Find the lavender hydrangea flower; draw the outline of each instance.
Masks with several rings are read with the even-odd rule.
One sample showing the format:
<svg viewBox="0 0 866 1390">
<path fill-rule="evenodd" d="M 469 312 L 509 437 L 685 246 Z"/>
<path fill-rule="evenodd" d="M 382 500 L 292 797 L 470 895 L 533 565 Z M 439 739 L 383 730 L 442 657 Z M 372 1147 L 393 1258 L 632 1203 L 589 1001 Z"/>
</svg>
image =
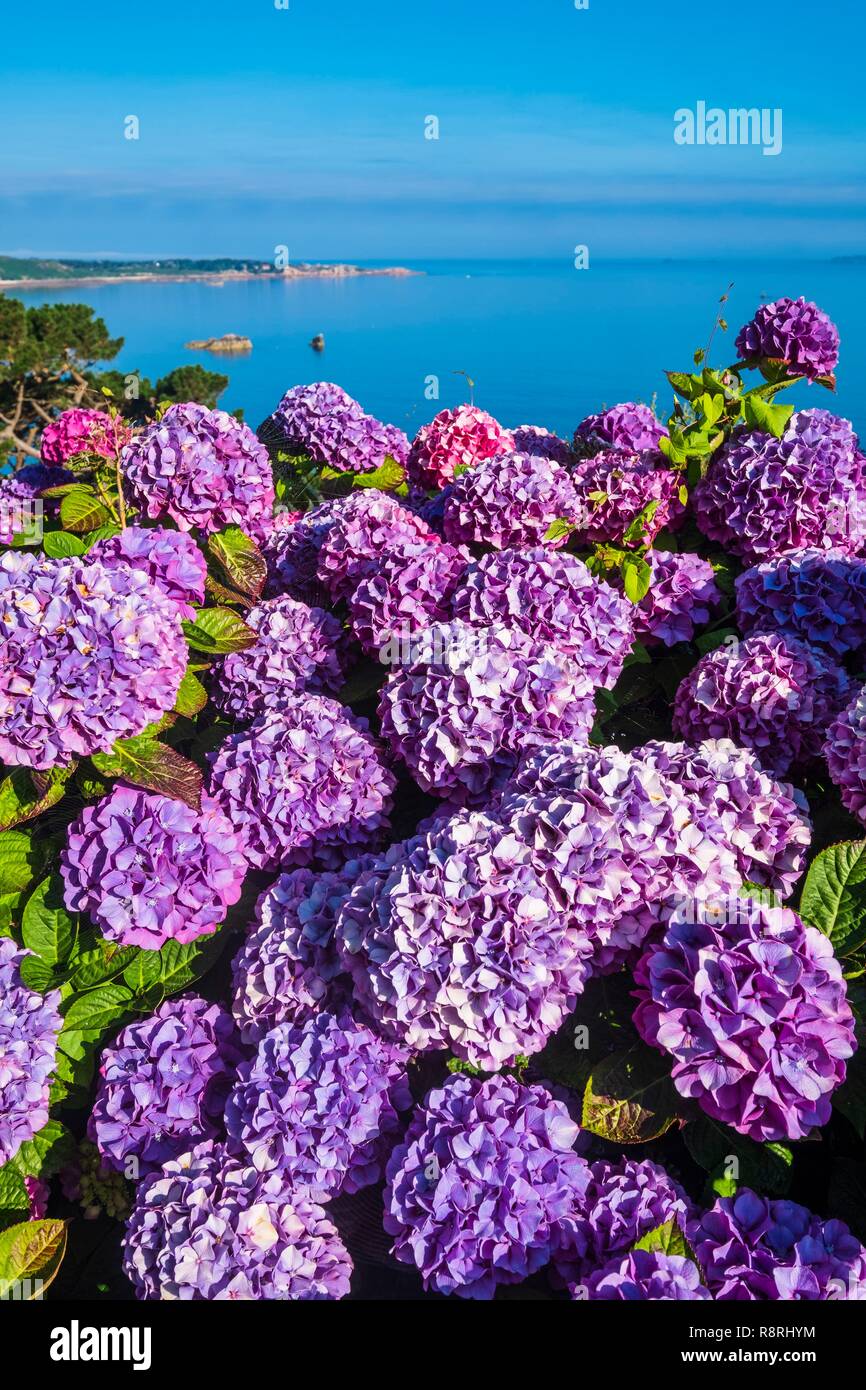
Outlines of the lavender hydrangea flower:
<svg viewBox="0 0 866 1390">
<path fill-rule="evenodd" d="M 389 456 L 404 466 L 409 450 L 409 441 L 403 432 L 365 413 L 359 403 L 338 386 L 327 382 L 319 382 L 308 386 L 296 386 L 287 391 L 267 423 L 268 432 L 273 433 L 286 452 L 307 455 L 313 463 L 342 472 L 368 472 L 378 470 Z"/>
<path fill-rule="evenodd" d="M 646 557 L 652 572 L 650 586 L 646 594 L 633 608 L 634 635 L 648 646 L 664 645 L 670 647 L 693 638 L 697 629 L 708 622 L 714 609 L 722 602 L 722 595 L 715 581 L 712 564 L 696 555 L 650 550 Z M 614 582 L 621 588 L 621 579 L 618 574 Z"/>
<path fill-rule="evenodd" d="M 10 937 L 0 937 L 0 1167 L 14 1158 L 23 1143 L 31 1139 L 49 1120 L 49 1092 L 56 1059 L 57 1037 L 63 1024 L 59 1012 L 60 990 L 54 990 L 42 995 L 29 988 L 22 980 L 20 966 L 29 952 L 20 950 Z"/>
<path fill-rule="evenodd" d="M 454 478 L 457 471 L 470 468 L 514 448 L 513 436 L 490 415 L 474 406 L 465 404 L 452 409 L 441 410 L 429 423 L 422 426 L 411 445 L 407 463 L 407 471 L 410 482 L 424 491 L 440 489 Z"/>
<path fill-rule="evenodd" d="M 224 1147 L 207 1140 L 167 1165 L 140 1185 L 124 1241 L 124 1271 L 141 1299 L 299 1300 L 343 1298 L 349 1291 L 353 1262 L 324 1210 L 303 1194 L 288 1190 L 280 1173 L 258 1174 L 254 1167 L 227 1153 Z"/>
<path fill-rule="evenodd" d="M 330 526 L 347 502 L 348 498 L 335 498 L 324 502 L 297 517 L 289 524 L 278 524 L 284 514 L 278 514 L 275 523 L 262 540 L 260 546 L 268 567 L 268 576 L 265 593 L 269 598 L 285 594 L 313 606 L 320 606 L 329 599 L 327 589 L 318 578 L 317 571 L 319 553 Z"/>
<path fill-rule="evenodd" d="M 118 451 L 129 441 L 131 434 L 129 426 L 118 417 L 113 417 L 104 412 L 90 409 L 72 408 L 61 413 L 59 417 L 45 426 L 40 443 L 41 460 L 45 463 L 63 465 L 70 458 L 79 454 L 95 454 L 107 460 L 114 460 Z"/>
<path fill-rule="evenodd" d="M 803 766 L 819 756 L 829 724 L 851 698 L 853 685 L 843 669 L 830 663 L 820 652 L 795 639 L 776 634 L 755 634 L 739 644 L 721 646 L 704 656 L 681 683 L 674 699 L 673 730 L 687 742 L 695 744 L 709 738 L 729 738 L 739 745 L 753 749 L 766 770 L 783 777 L 792 766 Z"/>
<path fill-rule="evenodd" d="M 838 551 L 809 547 L 786 553 L 747 570 L 736 579 L 736 611 L 738 624 L 743 632 L 770 631 L 793 637 L 838 658 L 866 645 L 866 561 Z"/>
<path fill-rule="evenodd" d="M 492 1072 L 518 1057 L 537 1052 L 573 1008 L 587 975 L 576 933 L 570 932 L 566 909 L 526 844 L 488 815 L 463 812 L 406 845 L 401 857 L 394 854 L 361 875 L 339 912 L 336 929 L 338 948 L 353 977 L 356 998 L 384 1035 L 418 1051 L 449 1047 L 455 1055 Z"/>
<path fill-rule="evenodd" d="M 588 1182 L 588 1165 L 573 1149 L 580 1132 L 563 1104 L 539 1086 L 523 1086 L 511 1078 L 493 1077 L 483 1080 L 455 1075 L 417 1107 L 404 1142 L 393 1151 L 387 1167 L 385 1230 L 395 1238 L 393 1252 L 400 1261 L 417 1266 L 427 1288 L 477 1299 L 492 1299 L 497 1285 L 518 1284 L 547 1264 L 559 1245 L 562 1224 L 580 1200 Z"/>
<path fill-rule="evenodd" d="M 195 617 L 193 603 L 204 603 L 207 560 L 188 533 L 160 528 L 145 528 L 129 526 L 114 536 L 97 541 L 88 552 L 88 559 L 112 570 L 124 565 L 142 571 L 154 585 L 178 604 L 183 617 L 191 620 Z"/>
<path fill-rule="evenodd" d="M 635 969 L 638 1004 L 633 1020 L 643 1039 L 674 1058 L 672 1078 L 679 1093 L 694 1099 L 709 1116 L 760 1142 L 801 1139 L 830 1119 L 832 1093 L 845 1079 L 845 1061 L 854 1053 L 854 1025 L 841 968 L 827 937 L 803 923 L 791 909 L 766 907 L 745 897 L 717 914 L 709 904 L 672 912 L 663 940 L 651 943 Z"/>
<path fill-rule="evenodd" d="M 683 744 L 651 742 L 633 751 L 633 756 L 651 765 L 667 779 L 676 783 L 690 796 L 695 796 L 710 815 L 707 824 L 711 834 L 718 827 L 721 843 L 734 852 L 741 879 L 789 897 L 802 872 L 811 837 L 811 822 L 807 798 L 799 789 L 770 777 L 762 768 L 754 753 L 725 739 L 713 739 L 693 747 Z"/>
<path fill-rule="evenodd" d="M 866 687 L 858 689 L 851 701 L 831 724 L 828 730 L 824 750 L 830 775 L 840 792 L 842 803 L 851 814 L 866 823 Z"/>
<path fill-rule="evenodd" d="M 339 620 L 321 608 L 308 606 L 287 596 L 262 601 L 247 613 L 245 620 L 259 635 L 253 646 L 227 656 L 213 672 L 212 696 L 217 707 L 234 719 L 244 721 L 282 709 L 286 696 L 308 691 L 314 693 L 338 691 L 344 682 L 344 667 L 347 655 L 345 638 Z"/>
<path fill-rule="evenodd" d="M 120 465 L 131 499 L 151 519 L 171 518 L 182 531 L 199 530 L 210 533 L 235 524 L 254 538 L 267 530 L 274 506 L 274 488 L 269 454 L 249 427 L 223 411 L 189 403 L 171 405 L 160 419 L 152 423 L 124 449 Z"/>
<path fill-rule="evenodd" d="M 571 474 L 576 499 L 575 510 L 581 536 L 589 543 L 622 543 L 628 528 L 642 516 L 642 538 L 651 543 L 662 529 L 674 525 L 681 520 L 685 509 L 679 495 L 683 476 L 659 464 L 652 455 L 622 453 L 608 449 L 578 464 Z"/>
<path fill-rule="evenodd" d="M 512 431 L 514 452 L 528 454 L 549 460 L 565 466 L 573 464 L 575 460 L 574 453 L 569 443 L 548 430 L 538 426 L 522 425 Z"/>
<path fill-rule="evenodd" d="M 224 1107 L 241 1055 L 232 1018 L 221 1006 L 190 995 L 182 999 L 165 1001 L 153 1015 L 126 1026 L 103 1052 L 99 1071 L 100 1079 L 87 1130 L 107 1168 L 140 1178 L 160 1168 L 167 1160 L 176 1158 L 201 1140 L 219 1137 Z"/>
<path fill-rule="evenodd" d="M 802 297 L 795 300 L 785 297 L 760 306 L 753 317 L 740 331 L 736 340 L 736 351 L 750 366 L 765 362 L 782 363 L 787 369 L 786 375 L 790 378 L 804 376 L 810 381 L 832 374 L 838 362 L 840 341 L 838 330 L 827 314 Z"/>
<path fill-rule="evenodd" d="M 438 544 L 438 539 L 428 526 L 391 497 L 377 489 L 365 488 L 350 496 L 333 516 L 318 552 L 317 577 L 335 601 L 347 599 L 360 582 L 377 572 L 382 560 L 416 556 L 430 544 Z"/>
<path fill-rule="evenodd" d="M 579 424 L 575 432 L 574 451 L 580 455 L 589 456 L 609 450 L 629 454 L 640 453 L 644 451 L 657 451 L 659 440 L 668 433 L 657 419 L 652 409 L 642 403 L 626 402 L 588 416 Z"/>
<path fill-rule="evenodd" d="M 586 1289 L 588 1300 L 657 1301 L 704 1301 L 712 1298 L 708 1288 L 702 1284 L 700 1271 L 693 1261 L 685 1257 L 665 1254 L 657 1251 L 635 1250 L 625 1256 L 621 1256 L 593 1274 L 587 1280 Z"/>
<path fill-rule="evenodd" d="M 537 641 L 515 628 L 477 628 L 456 621 L 427 628 L 407 666 L 390 674 L 382 690 L 379 708 L 382 734 L 395 756 L 403 759 L 423 789 L 477 803 L 484 799 L 497 778 L 512 771 L 522 750 L 555 737 L 587 737 L 594 719 L 593 686 L 583 671 L 554 644 Z"/>
<path fill-rule="evenodd" d="M 392 643 L 400 643 L 435 622 L 447 620 L 451 615 L 451 599 L 466 570 L 469 559 L 467 551 L 445 544 L 431 544 L 407 558 L 399 554 L 384 558 L 378 571 L 360 583 L 349 598 L 349 614 L 353 632 L 365 653 L 373 657 L 386 658 Z"/>
<path fill-rule="evenodd" d="M 541 544 L 555 520 L 573 520 L 577 509 L 570 474 L 561 464 L 529 453 L 511 453 L 498 455 L 462 473 L 455 479 L 444 507 L 444 535 L 453 544 L 483 544 L 498 550 Z"/>
<path fill-rule="evenodd" d="M 314 855 L 343 849 L 345 859 L 355 845 L 370 847 L 387 824 L 395 778 L 383 765 L 365 720 L 357 719 L 336 702 L 320 695 L 287 696 L 279 715 L 257 719 L 248 730 L 228 737 L 214 756 L 211 774 L 212 794 L 243 838 L 247 861 L 255 868 L 270 870 L 307 863 Z"/>
<path fill-rule="evenodd" d="M 866 1250 L 841 1220 L 824 1220 L 793 1201 L 767 1199 L 744 1187 L 732 1198 L 722 1198 L 690 1227 L 688 1234 L 713 1297 L 718 1300 L 807 1301 L 847 1298 L 863 1300 L 866 1295 Z"/>
<path fill-rule="evenodd" d="M 339 1013 L 352 1002 L 344 966 L 337 951 L 334 932 L 338 912 L 351 891 L 354 879 L 374 856 L 352 862 L 340 873 L 315 873 L 305 867 L 283 874 L 261 895 L 256 906 L 254 922 L 233 963 L 233 1010 L 244 1043 L 258 1043 L 275 1026 L 282 1023 L 300 1024 L 319 1012 Z"/>
<path fill-rule="evenodd" d="M 506 550 L 486 555 L 469 566 L 453 598 L 453 617 L 475 626 L 512 626 L 565 652 L 584 671 L 592 684 L 610 688 L 616 683 L 633 642 L 633 606 L 618 595 L 607 583 L 594 577 L 580 559 L 568 553 L 556 553 L 542 546 L 527 550 Z"/>
<path fill-rule="evenodd" d="M 279 1171 L 286 1185 L 323 1201 L 341 1193 L 352 1194 L 377 1181 L 400 1124 L 399 1113 L 411 1107 L 404 1052 L 376 1036 L 368 1027 L 345 1015 L 319 1014 L 300 1025 L 279 1024 L 261 1040 L 254 1058 L 240 1067 L 237 1081 L 226 1106 L 226 1124 L 230 1140 L 244 1148 L 258 1172 Z"/>
<path fill-rule="evenodd" d="M 696 521 L 703 533 L 751 565 L 779 556 L 788 550 L 812 547 L 858 553 L 866 543 L 866 462 L 850 424 L 820 409 L 795 412 L 780 440 L 762 432 L 735 431 L 728 443 L 713 457 L 707 473 L 692 492 Z"/>
<path fill-rule="evenodd" d="M 212 800 L 204 797 L 200 812 L 163 795 L 117 784 L 105 798 L 86 806 L 71 828 L 61 858 L 65 905 L 72 911 L 87 913 L 107 939 L 155 951 L 171 939 L 185 944 L 211 931 L 224 919 L 227 908 L 239 899 L 247 866 L 241 836 Z"/>
<path fill-rule="evenodd" d="M 38 539 L 38 529 L 45 515 L 52 515 L 57 505 L 52 499 L 42 500 L 41 495 L 44 489 L 62 485 L 71 481 L 73 474 L 61 467 L 52 467 L 39 463 L 31 463 L 20 468 L 11 475 L 0 477 L 0 544 L 11 545 L 17 535 Z"/>
<path fill-rule="evenodd" d="M 73 756 L 110 751 L 117 739 L 136 735 L 173 706 L 189 658 L 178 606 L 136 569 L 110 570 L 85 558 L 54 560 L 30 553 L 8 552 L 0 558 L 0 613 L 3 635 L 0 645 L 0 759 L 9 764 L 44 769 L 68 764 Z"/>
<path fill-rule="evenodd" d="M 558 1283 L 566 1285 L 572 1293 L 594 1273 L 625 1257 L 642 1237 L 663 1224 L 675 1221 L 683 1231 L 696 1212 L 687 1195 L 662 1167 L 648 1160 L 636 1161 L 624 1158 L 615 1162 L 604 1160 L 591 1163 L 589 1182 L 564 1227 L 563 1239 L 553 1259 Z"/>
</svg>

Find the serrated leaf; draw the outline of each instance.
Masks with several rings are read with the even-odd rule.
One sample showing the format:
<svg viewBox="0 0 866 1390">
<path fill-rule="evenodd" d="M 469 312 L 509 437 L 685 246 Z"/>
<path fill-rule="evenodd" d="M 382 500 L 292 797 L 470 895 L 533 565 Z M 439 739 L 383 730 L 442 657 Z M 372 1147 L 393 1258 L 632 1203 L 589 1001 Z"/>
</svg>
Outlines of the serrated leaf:
<svg viewBox="0 0 866 1390">
<path fill-rule="evenodd" d="M 5 1299 L 15 1295 L 18 1289 L 29 1281 L 41 1286 L 38 1291 L 43 1293 L 56 1276 L 62 1262 L 66 1247 L 67 1231 L 66 1222 L 55 1220 L 39 1220 L 12 1226 L 0 1234 L 0 1298 Z"/>
<path fill-rule="evenodd" d="M 233 525 L 209 536 L 207 543 L 208 550 L 218 563 L 234 588 L 247 597 L 257 599 L 261 594 L 267 575 L 267 563 L 255 542 L 238 527 Z"/>
<path fill-rule="evenodd" d="M 866 944 L 866 840 L 844 842 L 829 846 L 820 852 L 811 863 L 802 890 L 799 911 L 801 917 L 829 937 L 838 955 L 847 956 Z"/>
<path fill-rule="evenodd" d="M 218 931 L 186 944 L 172 940 L 165 943 L 158 953 L 160 960 L 159 984 L 164 995 L 174 994 L 200 978 L 208 971 L 220 956 L 225 945 L 227 934 Z"/>
<path fill-rule="evenodd" d="M 648 593 L 652 580 L 652 569 L 648 562 L 641 557 L 628 555 L 623 559 L 621 569 L 624 594 L 633 603 L 638 603 Z"/>
<path fill-rule="evenodd" d="M 76 956 L 68 980 L 69 987 L 76 993 L 87 990 L 113 979 L 124 971 L 133 960 L 137 952 L 137 947 L 120 947 L 107 943 Z"/>
<path fill-rule="evenodd" d="M 60 506 L 60 521 L 65 530 L 77 533 L 87 532 L 110 521 L 110 514 L 103 504 L 96 499 L 90 492 L 82 487 L 74 487 L 63 496 Z"/>
<path fill-rule="evenodd" d="M 0 1231 L 12 1224 L 18 1224 L 28 1220 L 30 1215 L 30 1201 L 23 1174 L 10 1162 L 0 1168 Z"/>
<path fill-rule="evenodd" d="M 43 858 L 40 847 L 34 842 L 31 833 L 14 830 L 0 831 L 0 893 L 20 893 L 29 887 L 40 870 Z"/>
<path fill-rule="evenodd" d="M 189 718 L 194 718 L 206 706 L 208 698 L 206 689 L 193 673 L 187 670 L 181 682 L 173 711 Z"/>
<path fill-rule="evenodd" d="M 618 1144 L 645 1143 L 662 1135 L 674 1124 L 677 1117 L 677 1099 L 670 1078 L 670 1061 L 642 1045 L 636 1045 L 605 1058 L 592 1072 L 584 1092 L 582 1126 L 598 1136 Z"/>
<path fill-rule="evenodd" d="M 83 554 L 86 548 L 82 540 L 67 531 L 44 532 L 42 546 L 45 555 L 51 558 L 62 558 L 76 556 Z"/>
<path fill-rule="evenodd" d="M 33 773 L 28 769 L 22 767 L 11 769 L 0 783 L 0 831 L 22 824 L 37 817 L 62 799 L 67 782 L 74 768 L 74 763 L 68 767 L 53 769 L 41 776 L 41 790 L 35 786 Z"/>
<path fill-rule="evenodd" d="M 112 1027 L 124 1019 L 134 996 L 126 986 L 118 984 L 107 984 L 82 995 L 73 997 L 72 1002 L 64 1006 L 65 1017 L 64 1028 L 74 1032 L 104 1030 Z"/>
<path fill-rule="evenodd" d="M 89 551 L 97 542 L 105 539 L 109 539 L 121 533 L 122 528 L 112 521 L 108 521 L 89 532 L 83 537 L 85 549 Z"/>
<path fill-rule="evenodd" d="M 659 1253 L 686 1258 L 697 1264 L 697 1259 L 694 1251 L 676 1220 L 671 1219 L 648 1232 L 633 1245 L 632 1249 Z"/>
<path fill-rule="evenodd" d="M 203 775 L 199 767 L 173 749 L 155 739 L 141 735 L 130 739 L 117 741 L 111 754 L 94 754 L 91 759 L 97 771 L 108 776 L 120 776 L 136 785 L 183 802 L 196 811 L 200 810 Z"/>
<path fill-rule="evenodd" d="M 77 919 L 67 911 L 63 901 L 63 884 L 59 874 L 53 874 L 39 884 L 28 899 L 22 916 L 22 934 L 24 945 L 49 967 L 53 968 L 64 963 L 72 952 L 77 930 Z"/>
<path fill-rule="evenodd" d="M 123 975 L 124 981 L 135 994 L 143 994 L 159 981 L 162 973 L 162 962 L 159 951 L 153 951 L 141 949 L 137 951 L 135 959 L 124 969 Z"/>
<path fill-rule="evenodd" d="M 388 455 L 378 469 L 368 473 L 352 474 L 352 486 L 358 488 L 375 488 L 384 491 L 393 491 L 399 488 L 406 480 L 406 471 L 394 457 Z"/>
<path fill-rule="evenodd" d="M 556 519 L 550 525 L 543 538 L 544 543 L 552 543 L 565 538 L 569 535 L 576 529 L 574 524 L 566 519 Z"/>
<path fill-rule="evenodd" d="M 701 377 L 686 373 L 666 370 L 665 374 L 676 393 L 688 400 L 692 401 L 702 394 L 704 389 L 704 384 Z"/>
<path fill-rule="evenodd" d="M 58 987 L 59 980 L 54 967 L 38 957 L 33 955 L 25 955 L 21 961 L 19 967 L 21 979 L 25 986 L 37 993 L 45 994 Z"/>
<path fill-rule="evenodd" d="M 766 401 L 759 395 L 750 395 L 744 396 L 745 416 L 747 425 L 770 434 L 777 438 L 781 438 L 793 413 L 793 405 L 773 404 Z"/>
<path fill-rule="evenodd" d="M 195 622 L 183 621 L 183 627 L 189 646 L 212 655 L 220 655 L 243 650 L 255 644 L 258 639 L 256 631 L 248 626 L 239 615 L 230 609 L 217 607 L 198 609 Z"/>
<path fill-rule="evenodd" d="M 23 1176 L 38 1177 L 45 1180 L 61 1170 L 69 1161 L 75 1148 L 75 1142 L 69 1130 L 57 1120 L 50 1120 L 32 1138 L 22 1144 L 8 1166 L 13 1167 Z"/>
</svg>

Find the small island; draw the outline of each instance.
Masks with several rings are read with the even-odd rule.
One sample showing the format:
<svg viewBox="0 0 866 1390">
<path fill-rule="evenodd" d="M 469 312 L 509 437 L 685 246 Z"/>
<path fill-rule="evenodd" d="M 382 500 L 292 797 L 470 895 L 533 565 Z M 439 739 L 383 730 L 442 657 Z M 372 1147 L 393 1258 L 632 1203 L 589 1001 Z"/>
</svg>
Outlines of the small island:
<svg viewBox="0 0 866 1390">
<path fill-rule="evenodd" d="M 424 273 L 399 266 L 381 267 L 364 267 L 352 264 L 312 263 L 302 262 L 278 268 L 271 262 L 228 259 L 178 259 L 143 261 L 126 261 L 22 258 L 0 255 L 0 290 L 11 288 L 53 288 L 59 283 L 90 285 L 121 282 L 211 281 L 217 283 L 246 279 L 292 280 L 310 278 L 344 278 L 360 276 L 387 276 L 400 277 Z"/>
<path fill-rule="evenodd" d="M 221 336 L 198 340 L 191 340 L 184 344 L 185 348 L 189 350 L 201 350 L 221 354 L 245 354 L 251 352 L 253 346 L 252 341 L 249 337 L 232 333 L 227 333 Z"/>
</svg>

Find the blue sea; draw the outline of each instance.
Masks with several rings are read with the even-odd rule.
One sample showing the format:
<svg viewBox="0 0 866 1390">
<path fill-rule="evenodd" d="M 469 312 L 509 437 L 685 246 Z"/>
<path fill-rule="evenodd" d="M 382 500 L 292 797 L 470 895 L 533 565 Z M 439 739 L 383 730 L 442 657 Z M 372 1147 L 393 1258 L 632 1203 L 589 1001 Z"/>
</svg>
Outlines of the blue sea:
<svg viewBox="0 0 866 1390">
<path fill-rule="evenodd" d="M 828 406 L 866 429 L 862 392 L 866 374 L 866 262 L 795 261 L 739 262 L 659 261 L 598 263 L 578 272 L 570 262 L 486 261 L 407 263 L 425 273 L 407 278 L 360 278 L 339 280 L 154 283 L 61 288 L 20 295 L 28 304 L 63 299 L 88 303 L 126 343 L 114 365 L 155 379 L 175 366 L 197 361 L 231 378 L 219 405 L 242 410 L 255 428 L 292 384 L 325 379 L 339 383 L 373 413 L 412 434 L 439 409 L 469 398 L 467 375 L 474 380 L 474 400 L 507 425 L 539 424 L 567 435 L 585 414 L 624 399 L 654 400 L 664 416 L 672 399 L 663 369 L 690 370 L 694 349 L 706 345 L 722 293 L 734 282 L 724 313 L 731 329 L 717 333 L 711 354 L 714 366 L 735 360 L 734 337 L 762 299 L 802 295 L 822 306 L 838 324 L 843 341 L 836 398 L 815 386 L 787 395 L 794 404 Z M 225 358 L 185 349 L 184 342 L 231 332 L 250 336 L 255 346 L 247 358 Z M 308 344 L 315 334 L 325 334 L 326 349 L 318 354 Z"/>
</svg>

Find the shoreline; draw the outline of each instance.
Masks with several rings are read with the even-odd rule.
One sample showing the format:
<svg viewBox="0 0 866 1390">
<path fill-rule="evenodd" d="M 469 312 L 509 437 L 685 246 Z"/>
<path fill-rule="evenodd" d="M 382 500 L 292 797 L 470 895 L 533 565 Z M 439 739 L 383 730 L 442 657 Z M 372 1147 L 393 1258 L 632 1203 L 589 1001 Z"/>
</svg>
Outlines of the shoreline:
<svg viewBox="0 0 866 1390">
<path fill-rule="evenodd" d="M 66 286 L 87 286 L 136 283 L 149 283 L 230 282 L 244 280 L 263 280 L 281 282 L 315 278 L 336 279 L 367 277 L 405 277 L 424 274 L 425 272 L 398 266 L 377 268 L 368 268 L 345 265 L 322 266 L 290 268 L 284 271 L 201 271 L 176 274 L 147 271 L 140 274 L 127 273 L 118 275 L 86 275 L 70 277 L 33 278 L 10 280 L 0 279 L 0 292 L 15 288 L 28 289 L 56 288 Z"/>
</svg>

